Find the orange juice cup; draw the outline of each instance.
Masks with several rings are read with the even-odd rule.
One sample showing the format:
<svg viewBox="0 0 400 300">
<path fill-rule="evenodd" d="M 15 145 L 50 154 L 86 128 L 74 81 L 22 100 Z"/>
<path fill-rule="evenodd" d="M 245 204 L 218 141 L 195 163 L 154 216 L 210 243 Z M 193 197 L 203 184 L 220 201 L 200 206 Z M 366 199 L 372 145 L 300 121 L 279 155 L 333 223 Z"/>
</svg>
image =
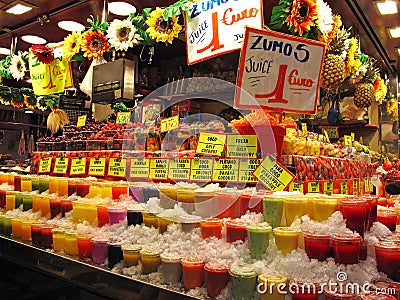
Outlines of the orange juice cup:
<svg viewBox="0 0 400 300">
<path fill-rule="evenodd" d="M 234 189 L 226 189 L 216 193 L 217 205 L 217 213 L 218 213 L 217 217 L 220 218 L 234 218 L 239 217 L 240 212 L 239 201 L 240 196 L 241 192 Z"/>
<path fill-rule="evenodd" d="M 181 260 L 182 267 L 183 281 L 185 289 L 191 289 L 202 286 L 204 279 L 204 265 L 205 265 L 204 261 L 198 258 L 194 257 L 186 257 Z"/>
<path fill-rule="evenodd" d="M 67 196 L 68 196 L 68 179 L 64 178 L 59 178 L 57 182 L 57 192 L 60 197 Z"/>
<path fill-rule="evenodd" d="M 50 177 L 49 180 L 49 194 L 57 193 L 58 189 L 58 177 Z"/>
<path fill-rule="evenodd" d="M 201 234 L 204 240 L 205 239 L 211 237 L 217 237 L 219 239 L 223 238 L 222 237 L 222 229 L 223 223 L 221 219 L 213 218 L 215 219 L 212 219 L 206 220 L 200 223 Z"/>
<path fill-rule="evenodd" d="M 24 241 L 30 241 L 31 239 L 31 224 L 36 222 L 35 220 L 31 220 L 25 219 L 21 221 L 21 239 Z"/>
<path fill-rule="evenodd" d="M 6 205 L 5 206 L 7 211 L 15 209 L 15 192 L 13 191 L 7 191 L 6 193 L 6 197 L 5 201 Z"/>
<path fill-rule="evenodd" d="M 12 234 L 14 238 L 21 238 L 21 223 L 23 219 L 21 218 L 12 218 L 11 222 L 12 230 Z"/>
</svg>

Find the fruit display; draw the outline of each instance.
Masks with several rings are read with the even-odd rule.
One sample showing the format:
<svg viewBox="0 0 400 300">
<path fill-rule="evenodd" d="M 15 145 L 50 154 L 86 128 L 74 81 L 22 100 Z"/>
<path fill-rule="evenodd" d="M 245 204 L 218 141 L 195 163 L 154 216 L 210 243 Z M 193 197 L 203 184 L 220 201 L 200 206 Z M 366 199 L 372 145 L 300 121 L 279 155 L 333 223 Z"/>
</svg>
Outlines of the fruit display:
<svg viewBox="0 0 400 300">
<path fill-rule="evenodd" d="M 375 100 L 375 92 L 373 84 L 379 72 L 379 69 L 375 67 L 375 59 L 369 58 L 364 64 L 364 76 L 357 82 L 355 82 L 356 86 L 354 96 L 354 103 L 357 107 L 362 108 L 366 108 L 370 106 Z"/>
</svg>

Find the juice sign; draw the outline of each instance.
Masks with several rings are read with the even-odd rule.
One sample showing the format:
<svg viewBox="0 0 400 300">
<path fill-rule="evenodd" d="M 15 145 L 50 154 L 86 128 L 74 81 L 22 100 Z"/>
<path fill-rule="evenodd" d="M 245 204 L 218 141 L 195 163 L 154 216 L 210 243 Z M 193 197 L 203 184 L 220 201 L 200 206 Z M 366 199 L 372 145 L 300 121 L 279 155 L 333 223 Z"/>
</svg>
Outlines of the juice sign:
<svg viewBox="0 0 400 300">
<path fill-rule="evenodd" d="M 273 31 L 246 27 L 244 40 L 240 57 L 239 68 L 235 98 L 235 108 L 254 109 L 262 107 L 272 111 L 281 111 L 308 114 L 315 113 L 318 97 L 320 76 L 325 49 L 325 45 L 320 42 L 284 34 Z"/>
<path fill-rule="evenodd" d="M 85 174 L 86 164 L 86 159 L 84 158 L 75 158 L 71 160 L 71 166 L 70 175 L 78 175 Z"/>
<path fill-rule="evenodd" d="M 245 26 L 254 26 L 258 28 L 263 28 L 263 17 L 262 0 L 201 0 L 193 4 L 192 8 L 189 12 L 189 17 L 185 18 L 187 54 L 187 61 L 189 65 L 226 53 L 240 49 L 243 41 L 243 34 Z"/>
<path fill-rule="evenodd" d="M 108 176 L 121 177 L 125 177 L 126 165 L 126 159 L 109 158 Z"/>
<path fill-rule="evenodd" d="M 82 115 L 78 117 L 77 124 L 76 126 L 78 127 L 82 127 L 85 126 L 87 117 L 87 115 Z"/>
<path fill-rule="evenodd" d="M 39 173 L 49 173 L 51 169 L 51 158 L 41 158 L 39 164 Z"/>
<path fill-rule="evenodd" d="M 88 175 L 89 174 L 91 176 L 104 176 L 105 172 L 105 158 L 100 158 L 98 159 L 94 158 L 90 158 Z"/>
<path fill-rule="evenodd" d="M 225 134 L 217 134 L 211 133 L 201 132 L 199 138 L 198 145 L 197 143 L 196 153 L 206 154 L 216 156 L 220 156 L 223 151 L 225 146 L 226 136 Z"/>
<path fill-rule="evenodd" d="M 131 116 L 131 112 L 119 112 L 117 113 L 116 124 L 124 124 L 129 123 Z"/>
<path fill-rule="evenodd" d="M 63 158 L 57 157 L 55 161 L 54 173 L 61 174 L 66 174 L 67 172 L 67 171 L 69 160 L 68 158 Z"/>
</svg>

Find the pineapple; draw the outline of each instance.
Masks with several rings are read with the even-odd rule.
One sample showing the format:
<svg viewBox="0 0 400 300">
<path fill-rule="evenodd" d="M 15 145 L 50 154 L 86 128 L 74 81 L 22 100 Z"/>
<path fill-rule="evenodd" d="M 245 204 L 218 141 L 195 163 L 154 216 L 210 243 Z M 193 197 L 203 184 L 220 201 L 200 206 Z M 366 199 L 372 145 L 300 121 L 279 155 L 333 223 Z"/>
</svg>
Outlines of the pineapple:
<svg viewBox="0 0 400 300">
<path fill-rule="evenodd" d="M 342 55 L 346 50 L 348 46 L 347 40 L 348 40 L 350 36 L 350 32 L 344 28 L 343 28 L 333 40 L 329 46 L 329 48 L 326 52 L 324 63 L 321 75 L 321 87 L 328 90 L 337 90 L 343 82 L 345 78 L 344 69 L 345 71 L 345 63 L 344 59 Z"/>
<path fill-rule="evenodd" d="M 379 68 L 375 67 L 376 60 L 371 57 L 365 62 L 366 69 L 366 73 L 362 78 L 360 83 L 356 86 L 354 96 L 354 103 L 357 107 L 362 108 L 367 108 L 371 105 L 374 100 L 375 102 L 375 96 L 373 83 L 375 79 L 379 72 Z"/>
</svg>

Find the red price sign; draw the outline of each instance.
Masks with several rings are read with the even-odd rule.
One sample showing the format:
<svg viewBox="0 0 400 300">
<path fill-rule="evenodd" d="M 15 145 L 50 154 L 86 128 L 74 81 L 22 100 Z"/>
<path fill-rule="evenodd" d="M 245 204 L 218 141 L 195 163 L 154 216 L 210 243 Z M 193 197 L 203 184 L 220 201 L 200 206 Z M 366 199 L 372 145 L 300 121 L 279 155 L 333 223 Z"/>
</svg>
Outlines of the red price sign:
<svg viewBox="0 0 400 300">
<path fill-rule="evenodd" d="M 237 85 L 239 86 L 235 95 L 235 108 L 254 109 L 262 107 L 269 110 L 311 114 L 315 113 L 318 98 L 319 84 L 325 49 L 325 45 L 320 42 L 271 31 L 246 27 L 243 45 L 240 57 Z"/>
</svg>

